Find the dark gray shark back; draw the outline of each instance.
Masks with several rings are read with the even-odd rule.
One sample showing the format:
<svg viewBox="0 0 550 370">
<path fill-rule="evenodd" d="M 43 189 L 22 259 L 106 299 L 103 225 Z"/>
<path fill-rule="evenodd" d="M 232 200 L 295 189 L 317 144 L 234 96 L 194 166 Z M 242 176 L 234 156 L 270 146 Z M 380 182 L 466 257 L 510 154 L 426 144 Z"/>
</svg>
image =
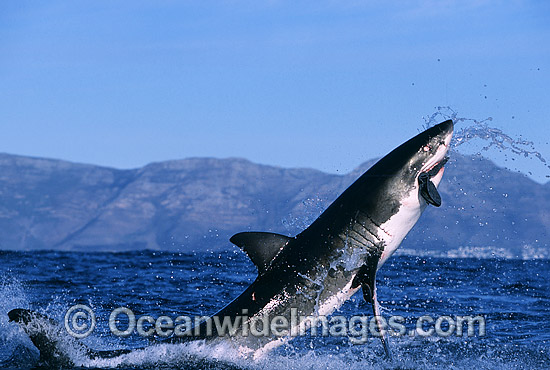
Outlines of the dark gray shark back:
<svg viewBox="0 0 550 370">
<path fill-rule="evenodd" d="M 258 268 L 258 277 L 240 296 L 213 316 L 219 318 L 240 316 L 244 309 L 250 317 L 258 314 L 289 317 L 290 308 L 296 308 L 301 315 L 313 315 L 320 304 L 339 294 L 344 288 L 353 285 L 349 290 L 352 294 L 361 284 L 351 284 L 361 267 L 369 276 L 362 280 L 371 282 L 370 290 L 374 295 L 374 279 L 378 261 L 384 250 L 384 243 L 379 236 L 382 225 L 398 212 L 400 206 L 399 201 L 407 185 L 416 181 L 419 171 L 408 170 L 410 162 L 418 157 L 418 152 L 433 139 L 452 131 L 452 121 L 446 121 L 421 133 L 398 147 L 376 163 L 346 190 L 306 229 L 294 238 L 270 233 L 243 233 L 235 235 L 231 240 L 249 255 Z M 252 340 L 245 340 L 246 345 L 257 348 L 275 338 L 256 338 Z M 201 328 L 201 338 L 209 338 L 203 331 L 207 327 L 206 322 Z M 270 307 L 269 313 L 265 307 Z"/>
</svg>

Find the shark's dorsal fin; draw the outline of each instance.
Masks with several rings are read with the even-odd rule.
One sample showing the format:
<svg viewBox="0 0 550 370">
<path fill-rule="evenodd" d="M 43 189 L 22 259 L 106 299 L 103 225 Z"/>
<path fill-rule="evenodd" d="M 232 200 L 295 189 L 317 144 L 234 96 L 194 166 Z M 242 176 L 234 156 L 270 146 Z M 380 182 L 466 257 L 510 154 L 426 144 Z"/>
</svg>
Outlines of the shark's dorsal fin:
<svg viewBox="0 0 550 370">
<path fill-rule="evenodd" d="M 233 235 L 230 239 L 231 242 L 243 250 L 257 267 L 260 274 L 265 272 L 270 263 L 281 249 L 293 238 L 280 234 L 265 232 L 243 232 Z"/>
</svg>

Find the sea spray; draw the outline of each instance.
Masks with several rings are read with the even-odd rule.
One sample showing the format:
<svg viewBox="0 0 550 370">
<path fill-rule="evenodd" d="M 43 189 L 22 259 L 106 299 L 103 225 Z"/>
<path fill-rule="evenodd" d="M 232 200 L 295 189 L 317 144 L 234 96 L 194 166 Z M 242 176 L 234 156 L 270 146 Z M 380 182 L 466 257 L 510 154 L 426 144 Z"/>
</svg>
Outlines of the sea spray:
<svg viewBox="0 0 550 370">
<path fill-rule="evenodd" d="M 479 151 L 478 155 L 491 149 L 496 149 L 506 153 L 509 152 L 516 156 L 536 159 L 542 163 L 548 170 L 550 166 L 540 152 L 536 150 L 534 142 L 520 138 L 514 138 L 506 133 L 501 129 L 490 125 L 494 118 L 490 117 L 483 119 L 466 118 L 458 116 L 458 112 L 448 106 L 437 106 L 435 112 L 424 118 L 423 130 L 431 127 L 440 122 L 451 118 L 455 124 L 455 131 L 451 143 L 451 150 L 458 150 L 457 148 L 476 139 L 480 140 L 485 143 Z M 545 176 L 550 179 L 550 174 Z"/>
</svg>

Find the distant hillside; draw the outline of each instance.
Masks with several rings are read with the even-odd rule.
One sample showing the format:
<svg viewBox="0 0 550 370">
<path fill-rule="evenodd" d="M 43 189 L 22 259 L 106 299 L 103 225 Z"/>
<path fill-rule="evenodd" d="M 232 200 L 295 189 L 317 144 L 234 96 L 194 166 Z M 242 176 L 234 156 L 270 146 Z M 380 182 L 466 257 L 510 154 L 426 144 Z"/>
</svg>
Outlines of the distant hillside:
<svg viewBox="0 0 550 370">
<path fill-rule="evenodd" d="M 375 161 L 369 161 L 348 175 L 333 175 L 310 169 L 289 169 L 255 164 L 243 159 L 196 158 L 155 163 L 133 170 L 121 170 L 54 160 L 0 154 L 0 249 L 18 250 L 41 249 L 80 250 L 84 251 L 137 249 L 188 250 L 229 247 L 228 238 L 234 233 L 246 230 L 262 230 L 294 235 L 314 220 L 329 203 Z M 449 164 L 440 191 L 444 202 L 440 210 L 430 206 L 403 244 L 404 249 L 415 251 L 434 251 L 459 255 L 474 249 L 481 253 L 495 253 L 503 255 L 542 254 L 550 257 L 550 186 L 538 184 L 521 175 L 497 167 L 488 160 L 455 155 Z"/>
</svg>

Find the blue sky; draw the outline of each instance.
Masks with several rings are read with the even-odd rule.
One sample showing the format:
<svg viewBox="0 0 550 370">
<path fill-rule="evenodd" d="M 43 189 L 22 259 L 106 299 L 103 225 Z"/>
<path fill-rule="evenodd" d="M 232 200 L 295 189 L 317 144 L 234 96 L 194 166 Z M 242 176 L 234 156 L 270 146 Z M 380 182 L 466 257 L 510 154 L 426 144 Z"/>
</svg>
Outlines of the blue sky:
<svg viewBox="0 0 550 370">
<path fill-rule="evenodd" d="M 550 2 L 540 1 L 265 1 L 91 1 L 3 2 L 0 6 L 0 152 L 55 158 L 122 168 L 138 167 L 150 162 L 199 156 L 243 157 L 259 163 L 291 167 L 311 167 L 330 172 L 347 172 L 369 158 L 380 156 L 420 131 L 424 117 L 435 112 L 435 106 L 450 106 L 462 117 L 481 119 L 492 116 L 492 124 L 511 135 L 533 140 L 538 151 L 550 160 L 548 119 L 550 112 Z M 525 172 L 531 171 L 535 180 L 546 181 L 550 171 L 535 160 L 518 160 L 514 166 Z M 499 164 L 505 164 L 500 153 L 489 153 Z"/>
</svg>

